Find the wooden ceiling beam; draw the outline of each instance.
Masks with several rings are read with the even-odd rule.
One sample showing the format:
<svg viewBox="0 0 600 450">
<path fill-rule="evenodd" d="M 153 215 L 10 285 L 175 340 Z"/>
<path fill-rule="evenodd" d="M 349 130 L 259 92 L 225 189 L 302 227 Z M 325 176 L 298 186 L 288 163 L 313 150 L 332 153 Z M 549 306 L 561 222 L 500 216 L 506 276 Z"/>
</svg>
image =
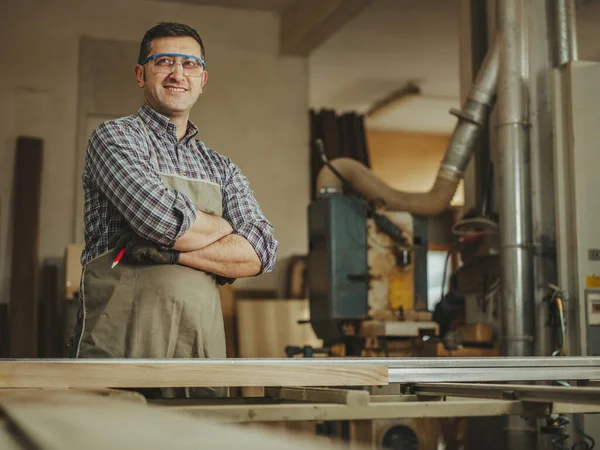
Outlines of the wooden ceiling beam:
<svg viewBox="0 0 600 450">
<path fill-rule="evenodd" d="M 280 27 L 280 53 L 286 55 L 306 56 L 331 36 L 359 12 L 375 0 L 297 0 L 285 9 L 281 16 Z"/>
</svg>

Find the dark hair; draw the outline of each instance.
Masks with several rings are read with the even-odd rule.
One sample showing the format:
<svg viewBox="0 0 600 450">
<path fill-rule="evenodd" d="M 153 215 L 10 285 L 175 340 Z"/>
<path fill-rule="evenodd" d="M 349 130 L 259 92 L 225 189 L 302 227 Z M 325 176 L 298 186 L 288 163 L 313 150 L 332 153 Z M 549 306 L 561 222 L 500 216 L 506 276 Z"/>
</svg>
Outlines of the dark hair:
<svg viewBox="0 0 600 450">
<path fill-rule="evenodd" d="M 146 32 L 141 43 L 138 59 L 138 64 L 141 64 L 149 55 L 151 51 L 151 42 L 155 39 L 165 37 L 192 37 L 198 42 L 201 48 L 201 55 L 204 60 L 206 60 L 205 49 L 201 38 L 196 30 L 185 24 L 170 22 L 161 22 Z"/>
</svg>

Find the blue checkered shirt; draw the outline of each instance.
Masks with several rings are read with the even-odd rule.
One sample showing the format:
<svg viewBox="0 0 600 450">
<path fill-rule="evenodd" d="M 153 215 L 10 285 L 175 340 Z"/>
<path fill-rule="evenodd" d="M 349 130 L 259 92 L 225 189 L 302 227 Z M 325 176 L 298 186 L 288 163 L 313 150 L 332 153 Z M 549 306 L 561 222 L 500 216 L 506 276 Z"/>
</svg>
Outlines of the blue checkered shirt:
<svg viewBox="0 0 600 450">
<path fill-rule="evenodd" d="M 278 243 L 274 237 L 272 224 L 266 218 L 257 202 L 247 179 L 231 160 L 206 147 L 204 143 L 193 138 L 199 133 L 197 127 L 189 121 L 186 135 L 180 143 L 177 138 L 176 127 L 170 120 L 144 104 L 136 114 L 106 122 L 96 128 L 90 137 L 82 179 L 85 197 L 84 218 L 86 244 L 81 259 L 83 265 L 107 250 L 110 236 L 128 224 L 142 237 L 168 248 L 173 247 L 175 240 L 185 233 L 195 221 L 197 214 L 196 207 L 186 195 L 164 187 L 159 173 L 171 174 L 216 183 L 221 187 L 223 218 L 230 222 L 235 233 L 245 238 L 255 250 L 262 264 L 261 273 L 270 272 L 274 266 Z M 150 141 L 139 120 L 138 116 L 144 121 Z"/>
</svg>

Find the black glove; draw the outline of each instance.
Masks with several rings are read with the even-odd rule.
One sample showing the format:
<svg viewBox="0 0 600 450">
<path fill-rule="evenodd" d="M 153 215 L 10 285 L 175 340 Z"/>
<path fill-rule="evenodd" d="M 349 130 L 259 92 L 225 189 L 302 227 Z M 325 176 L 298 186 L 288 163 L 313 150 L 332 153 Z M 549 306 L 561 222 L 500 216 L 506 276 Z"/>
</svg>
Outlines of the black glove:
<svg viewBox="0 0 600 450">
<path fill-rule="evenodd" d="M 153 264 L 178 264 L 180 252 L 175 250 L 162 250 L 159 245 L 145 239 L 136 234 L 130 227 L 126 227 L 113 235 L 108 242 L 109 248 L 114 248 L 114 256 L 123 248 L 127 249 L 124 256 L 125 262 L 132 264 L 140 263 Z"/>
<path fill-rule="evenodd" d="M 222 276 L 216 275 L 216 278 L 217 284 L 221 286 L 227 284 L 231 284 L 237 279 L 233 278 L 230 278 Z"/>
</svg>

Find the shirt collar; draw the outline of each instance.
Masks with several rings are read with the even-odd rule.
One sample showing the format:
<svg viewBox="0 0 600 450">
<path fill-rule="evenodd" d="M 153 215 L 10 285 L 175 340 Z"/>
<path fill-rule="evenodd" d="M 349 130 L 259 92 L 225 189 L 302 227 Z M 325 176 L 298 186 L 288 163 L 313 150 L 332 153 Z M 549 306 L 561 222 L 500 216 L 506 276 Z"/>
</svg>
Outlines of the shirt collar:
<svg viewBox="0 0 600 450">
<path fill-rule="evenodd" d="M 138 114 L 147 126 L 154 132 L 158 134 L 170 134 L 176 138 L 176 126 L 169 118 L 159 113 L 150 106 L 144 103 L 138 110 Z M 199 131 L 195 124 L 188 120 L 186 134 L 182 141 L 185 142 L 197 135 Z"/>
</svg>

